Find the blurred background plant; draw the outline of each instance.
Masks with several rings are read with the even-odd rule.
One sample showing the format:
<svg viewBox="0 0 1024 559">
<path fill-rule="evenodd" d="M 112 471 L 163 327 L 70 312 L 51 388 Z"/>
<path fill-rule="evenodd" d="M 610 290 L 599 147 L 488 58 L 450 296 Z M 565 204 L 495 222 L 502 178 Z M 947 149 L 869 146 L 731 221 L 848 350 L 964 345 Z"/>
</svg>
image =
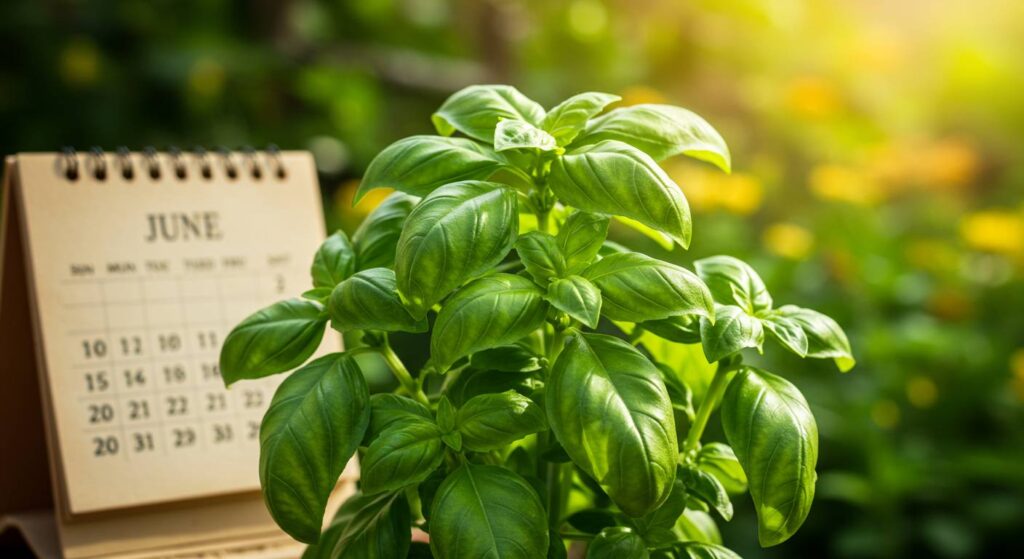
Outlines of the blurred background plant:
<svg viewBox="0 0 1024 559">
<path fill-rule="evenodd" d="M 686 106 L 706 117 L 730 141 L 736 172 L 726 177 L 700 165 L 670 160 L 665 167 L 691 199 L 699 232 L 690 251 L 660 252 L 662 257 L 686 264 L 707 254 L 730 253 L 753 262 L 780 303 L 796 301 L 835 316 L 849 333 L 860 365 L 848 375 L 768 349 L 763 361 L 797 379 L 819 419 L 822 441 L 818 498 L 808 524 L 782 549 L 757 548 L 752 506 L 745 504 L 722 536 L 745 557 L 963 557 L 1021 556 L 1024 519 L 1024 196 L 1024 4 L 1016 0 L 688 0 L 438 0 L 282 1 L 172 0 L 109 2 L 37 0 L 5 2 L 0 9 L 0 144 L 3 152 L 53 150 L 63 146 L 277 145 L 315 153 L 330 226 L 352 231 L 384 194 L 350 206 L 361 173 L 377 150 L 405 134 L 430 133 L 429 114 L 451 92 L 470 83 L 509 82 L 543 103 L 589 89 L 621 94 L 625 103 L 664 102 Z M 658 251 L 658 240 L 621 228 L 612 234 L 623 243 Z M 406 352 L 420 352 L 420 340 L 408 340 Z M 683 352 L 682 361 L 691 363 L 700 353 Z M 702 368 L 691 364 L 698 386 Z"/>
</svg>

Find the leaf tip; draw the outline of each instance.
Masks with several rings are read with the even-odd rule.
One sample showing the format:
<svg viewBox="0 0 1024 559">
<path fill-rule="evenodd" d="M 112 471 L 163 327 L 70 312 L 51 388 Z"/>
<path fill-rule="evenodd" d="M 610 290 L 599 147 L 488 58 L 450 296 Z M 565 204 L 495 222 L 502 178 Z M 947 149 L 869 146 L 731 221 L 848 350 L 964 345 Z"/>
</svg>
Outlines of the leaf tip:
<svg viewBox="0 0 1024 559">
<path fill-rule="evenodd" d="M 436 112 L 431 115 L 431 121 L 439 135 L 447 137 L 452 135 L 456 129 L 448 122 L 448 120 L 444 117 L 438 112 Z"/>
<path fill-rule="evenodd" d="M 841 357 L 836 357 L 834 360 L 841 373 L 846 373 L 850 371 L 854 368 L 856 364 L 856 360 L 851 356 L 845 356 Z"/>
</svg>

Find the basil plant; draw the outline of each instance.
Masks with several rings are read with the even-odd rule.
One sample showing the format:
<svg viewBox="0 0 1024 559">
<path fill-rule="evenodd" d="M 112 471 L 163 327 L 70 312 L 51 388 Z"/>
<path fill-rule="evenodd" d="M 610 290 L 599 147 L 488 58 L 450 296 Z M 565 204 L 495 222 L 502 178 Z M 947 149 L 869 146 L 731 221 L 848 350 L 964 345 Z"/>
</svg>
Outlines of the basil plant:
<svg viewBox="0 0 1024 559">
<path fill-rule="evenodd" d="M 659 167 L 658 161 L 681 154 L 730 171 L 730 157 L 723 139 L 704 119 L 682 108 L 650 104 L 608 109 L 619 97 L 594 91 L 573 96 L 548 111 L 510 86 L 471 86 L 452 95 L 432 117 L 438 134 L 407 137 L 385 148 L 369 165 L 355 199 L 378 187 L 395 189 L 350 238 L 337 231 L 313 255 L 311 290 L 256 312 L 232 330 L 221 351 L 221 371 L 226 383 L 293 371 L 280 385 L 261 424 L 259 472 L 266 504 L 281 529 L 309 546 L 306 557 L 395 559 L 405 557 L 533 559 L 567 557 L 567 545 L 589 558 L 735 558 L 722 543 L 715 523 L 732 519 L 734 497 L 748 491 L 756 509 L 762 546 L 785 542 L 805 522 L 814 496 L 818 442 L 816 423 L 802 394 L 784 377 L 743 363 L 743 350 L 761 349 L 766 338 L 801 357 L 832 358 L 843 372 L 854 365 L 848 340 L 835 321 L 817 312 L 791 305 L 778 306 L 753 268 L 728 255 L 697 260 L 691 269 L 662 261 L 606 240 L 611 219 L 687 248 L 691 239 L 691 216 L 683 190 Z M 699 344 L 716 371 L 696 410 L 685 372 L 654 359 L 645 339 L 662 343 Z M 430 358 L 421 370 L 409 371 L 388 342 L 392 332 L 430 333 Z M 378 353 L 398 381 L 394 393 L 370 394 L 355 355 Z M 329 496 L 347 462 L 358 452 L 362 470 L 358 489 L 323 526 Z M 310 361 L 328 326 L 363 343 Z M 702 442 L 706 424 L 718 408 L 727 442 Z"/>
</svg>

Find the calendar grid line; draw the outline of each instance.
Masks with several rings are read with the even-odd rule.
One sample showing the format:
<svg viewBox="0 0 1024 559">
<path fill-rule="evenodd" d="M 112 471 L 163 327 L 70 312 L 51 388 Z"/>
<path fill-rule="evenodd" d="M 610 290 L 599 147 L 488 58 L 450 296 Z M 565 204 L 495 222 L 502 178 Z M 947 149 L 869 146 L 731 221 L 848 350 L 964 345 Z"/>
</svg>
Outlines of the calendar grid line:
<svg viewBox="0 0 1024 559">
<path fill-rule="evenodd" d="M 77 329 L 69 329 L 65 331 L 68 335 L 74 335 L 74 336 L 94 334 L 101 331 L 108 331 L 112 334 L 118 332 L 130 332 L 135 331 L 139 328 L 133 327 L 120 327 L 116 328 L 102 329 L 97 328 Z M 223 323 L 216 321 L 202 321 L 193 323 L 196 326 L 208 326 L 223 327 Z M 172 326 L 168 325 L 160 325 L 161 328 L 167 327 L 168 328 Z M 81 364 L 76 364 L 75 367 L 81 366 Z M 152 330 L 152 325 L 149 326 Z"/>
<path fill-rule="evenodd" d="M 246 424 L 239 423 L 241 422 L 237 401 L 232 404 L 231 409 L 233 417 L 235 418 L 236 424 L 242 424 L 242 432 L 240 435 L 244 436 Z M 224 307 L 224 301 L 222 298 L 218 298 L 218 313 L 222 323 L 226 323 L 227 319 Z M 218 295 L 223 295 L 223 279 L 218 278 L 216 285 Z M 218 376 L 223 384 L 223 379 L 222 372 L 219 367 L 219 361 L 217 370 Z M 230 331 L 230 325 L 225 325 L 224 330 L 226 331 Z"/>
<path fill-rule="evenodd" d="M 153 385 L 154 388 L 155 406 L 154 411 L 158 420 L 158 425 L 160 433 L 164 433 L 166 428 L 160 406 L 160 392 L 156 385 L 156 380 Z M 143 315 L 144 329 L 148 335 L 151 331 L 150 325 L 149 308 L 147 304 L 143 304 Z M 165 438 L 162 436 L 158 437 L 162 456 L 166 456 L 168 452 L 167 444 Z M 147 352 L 151 366 L 155 377 L 155 370 L 157 366 L 155 359 L 155 353 L 152 351 Z M 145 300 L 144 281 L 139 279 L 139 286 Z"/>
<path fill-rule="evenodd" d="M 143 274 L 116 276 L 65 277 L 58 280 L 61 284 L 78 284 L 94 282 L 104 282 L 108 283 L 121 281 L 128 282 L 139 280 L 189 280 L 196 279 L 196 274 L 202 274 L 207 276 L 211 279 L 221 279 L 227 277 L 252 278 L 254 274 L 258 275 L 264 273 L 264 269 L 255 268 L 250 270 L 208 271 L 197 271 L 190 274 L 179 273 Z M 303 272 L 302 268 L 291 266 L 284 268 L 274 268 L 276 273 L 294 273 Z"/>
<path fill-rule="evenodd" d="M 181 279 L 175 281 L 179 297 L 178 303 L 181 314 L 183 331 L 188 332 L 189 328 L 188 323 L 188 315 L 183 298 Z M 207 447 L 206 439 L 205 422 L 202 414 L 197 414 L 199 427 L 197 437 L 200 443 L 200 447 L 205 451 Z M 201 409 L 201 403 L 196 379 L 192 379 L 191 385 L 192 389 L 191 391 L 194 396 L 197 403 L 197 408 Z M 185 363 L 194 363 L 195 361 L 191 359 Z M 188 342 L 183 342 L 182 346 L 191 341 L 189 338 Z"/>
<path fill-rule="evenodd" d="M 176 303 L 182 300 L 175 298 L 167 298 L 165 299 L 148 299 L 112 301 L 104 303 L 98 302 L 64 303 L 64 306 L 71 309 L 99 307 L 105 305 L 109 307 L 128 306 L 142 304 L 147 302 L 152 303 Z M 190 303 L 199 302 L 207 303 L 219 299 L 216 297 L 192 297 L 185 300 Z M 249 300 L 249 297 L 241 297 L 229 296 L 224 298 L 228 300 Z"/>
<path fill-rule="evenodd" d="M 110 336 L 109 331 L 105 331 L 109 328 L 109 313 L 106 307 L 103 308 L 103 319 L 105 332 L 105 336 L 108 340 Z M 116 370 L 117 365 L 113 350 L 108 353 L 111 370 Z M 123 422 L 119 422 L 117 431 L 120 435 L 120 440 L 125 440 L 126 434 L 124 429 Z M 115 399 L 120 401 L 120 393 L 116 381 L 112 385 Z M 125 462 L 131 462 L 128 451 L 123 453 Z M 105 294 L 101 289 L 100 294 L 101 298 L 105 299 Z"/>
</svg>

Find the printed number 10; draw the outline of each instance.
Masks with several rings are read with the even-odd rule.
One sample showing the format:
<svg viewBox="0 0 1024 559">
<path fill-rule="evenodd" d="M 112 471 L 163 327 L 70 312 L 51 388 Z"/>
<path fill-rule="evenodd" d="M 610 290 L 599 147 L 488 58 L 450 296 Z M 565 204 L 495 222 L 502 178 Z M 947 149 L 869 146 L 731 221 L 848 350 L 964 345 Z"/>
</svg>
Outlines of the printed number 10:
<svg viewBox="0 0 1024 559">
<path fill-rule="evenodd" d="M 105 341 L 101 339 L 94 340 L 83 340 L 82 343 L 83 351 L 85 358 L 104 358 L 107 352 L 107 346 Z"/>
</svg>

